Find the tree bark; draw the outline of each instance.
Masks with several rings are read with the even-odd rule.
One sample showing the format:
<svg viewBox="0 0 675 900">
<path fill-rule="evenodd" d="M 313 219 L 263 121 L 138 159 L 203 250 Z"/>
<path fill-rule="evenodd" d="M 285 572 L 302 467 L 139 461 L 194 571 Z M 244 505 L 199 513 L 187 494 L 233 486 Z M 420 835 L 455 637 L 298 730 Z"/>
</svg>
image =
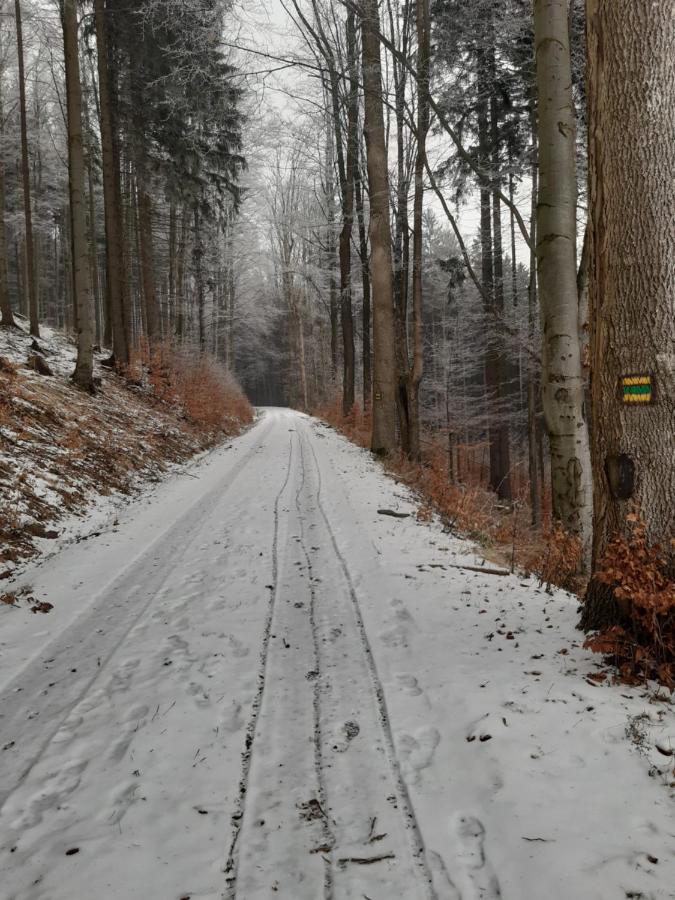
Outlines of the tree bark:
<svg viewBox="0 0 675 900">
<path fill-rule="evenodd" d="M 578 330 L 578 301 L 576 281 L 576 207 L 575 124 L 572 98 L 570 53 L 567 20 L 567 0 L 535 0 L 534 8 L 536 61 L 539 104 L 539 183 L 537 225 L 538 279 L 543 337 L 542 358 L 542 398 L 550 445 L 553 513 L 566 529 L 581 539 L 585 568 L 590 556 L 592 510 L 590 455 L 584 405 L 584 386 Z"/>
<path fill-rule="evenodd" d="M 629 534 L 626 516 L 635 507 L 646 522 L 650 541 L 661 544 L 673 562 L 674 550 L 669 543 L 675 533 L 675 266 L 673 247 L 673 216 L 675 208 L 675 54 L 675 7 L 671 2 L 654 3 L 649 0 L 587 0 L 589 128 L 590 284 L 593 429 L 592 438 L 595 514 L 593 562 L 597 566 L 614 534 Z M 621 379 L 631 375 L 648 377 L 650 385 L 625 385 Z M 625 402 L 648 399 L 652 402 Z"/>
<path fill-rule="evenodd" d="M 356 34 L 355 14 L 350 6 L 347 12 L 346 25 L 348 78 L 347 141 L 346 161 L 342 191 L 342 227 L 340 235 L 341 309 L 341 321 L 343 341 L 343 416 L 347 416 L 352 410 L 355 398 L 355 360 L 354 327 L 352 307 L 351 264 L 351 247 L 354 213 L 354 185 L 358 148 L 358 90 Z"/>
<path fill-rule="evenodd" d="M 73 303 L 77 319 L 77 359 L 73 380 L 78 387 L 92 393 L 95 389 L 93 374 L 93 309 L 86 220 L 85 162 L 82 123 L 82 104 L 79 59 L 77 0 L 62 0 L 61 10 L 64 45 L 64 58 L 66 87 L 71 237 L 71 255 L 73 286 Z"/>
<path fill-rule="evenodd" d="M 371 445 L 374 452 L 382 454 L 393 452 L 396 448 L 396 393 L 397 375 L 394 340 L 393 286 L 391 248 L 388 164 L 384 125 L 380 52 L 380 26 L 377 0 L 364 0 L 361 15 L 363 74 L 365 109 L 364 128 L 366 143 L 370 204 L 371 278 L 372 285 L 374 354 L 373 359 L 373 425 Z"/>
<path fill-rule="evenodd" d="M 166 334 L 171 335 L 174 330 L 176 315 L 176 259 L 177 237 L 177 216 L 175 203 L 171 201 L 169 212 L 168 255 L 167 313 Z"/>
<path fill-rule="evenodd" d="M 21 5 L 20 0 L 15 0 L 16 33 L 19 77 L 21 149 L 23 194 L 25 227 L 26 280 L 30 334 L 39 338 L 39 318 L 37 286 L 35 268 L 30 179 L 30 168 L 28 148 L 25 73 Z"/>
<path fill-rule="evenodd" d="M 423 343 L 423 235 L 424 179 L 426 159 L 426 140 L 429 127 L 429 88 L 431 52 L 430 47 L 430 21 L 428 0 L 417 0 L 416 8 L 417 56 L 417 85 L 418 99 L 417 122 L 417 148 L 414 175 L 412 284 L 413 316 L 413 357 L 408 376 L 408 400 L 409 456 L 413 461 L 421 458 L 419 390 L 424 370 Z"/>
<path fill-rule="evenodd" d="M 496 410 L 491 430 L 490 441 L 491 448 L 490 465 L 491 472 L 490 483 L 492 489 L 501 500 L 512 501 L 509 427 L 505 419 L 504 403 L 506 364 L 503 335 L 500 328 L 492 327 L 491 334 L 495 372 L 495 390 L 494 403 Z M 501 191 L 500 176 L 500 137 L 497 105 L 493 87 L 490 99 L 491 148 L 493 177 L 492 192 L 492 236 L 494 288 L 493 314 L 498 320 L 504 317 L 504 284 L 502 230 L 500 195 Z M 494 86 L 495 80 L 494 52 L 490 52 L 490 81 Z"/>
<path fill-rule="evenodd" d="M 205 294 L 203 274 L 203 262 L 204 250 L 201 233 L 201 217 L 198 203 L 195 203 L 193 212 L 194 232 L 194 241 L 193 254 L 195 274 L 195 284 L 197 295 L 198 317 L 198 331 L 200 352 L 204 352 L 206 348 L 205 315 Z"/>
<path fill-rule="evenodd" d="M 109 38 L 106 18 L 108 13 L 105 0 L 94 0 L 94 11 L 97 51 L 104 208 L 106 244 L 106 304 L 110 318 L 112 335 L 112 360 L 117 366 L 124 367 L 128 365 L 130 356 L 130 322 L 128 316 L 129 299 L 124 277 L 125 270 L 119 152 L 115 128 L 115 111 L 116 107 L 109 56 Z"/>
<path fill-rule="evenodd" d="M 532 526 L 536 528 L 541 525 L 541 494 L 539 482 L 537 455 L 537 420 L 538 398 L 536 373 L 530 363 L 528 368 L 527 395 L 528 466 L 529 488 Z M 533 154 L 531 174 L 532 186 L 531 213 L 531 232 L 528 295 L 528 341 L 530 349 L 534 349 L 535 343 L 536 310 L 537 304 L 536 247 L 536 229 L 538 178 L 538 154 L 536 113 L 533 102 L 530 115 Z"/>
<path fill-rule="evenodd" d="M 142 171 L 137 170 L 137 186 L 138 220 L 141 263 L 141 270 L 146 328 L 146 336 L 150 345 L 156 344 L 161 338 L 161 325 L 160 312 L 155 275 L 155 263 L 152 208 L 152 201 L 146 187 Z M 200 330 L 200 346 L 203 336 Z"/>
<path fill-rule="evenodd" d="M 363 190 L 360 161 L 357 161 L 355 176 L 355 195 L 359 237 L 359 252 L 362 280 L 362 348 L 363 386 L 363 411 L 370 409 L 372 397 L 371 346 L 371 295 L 367 235 L 365 223 Z"/>
<path fill-rule="evenodd" d="M 16 326 L 12 308 L 8 280 L 7 247 L 5 217 L 6 213 L 5 205 L 6 199 L 5 169 L 4 161 L 0 154 L 0 327 L 9 329 Z M 4 121 L 4 107 L 2 93 L 2 75 L 0 71 L 0 138 L 5 136 L 1 125 Z"/>
</svg>

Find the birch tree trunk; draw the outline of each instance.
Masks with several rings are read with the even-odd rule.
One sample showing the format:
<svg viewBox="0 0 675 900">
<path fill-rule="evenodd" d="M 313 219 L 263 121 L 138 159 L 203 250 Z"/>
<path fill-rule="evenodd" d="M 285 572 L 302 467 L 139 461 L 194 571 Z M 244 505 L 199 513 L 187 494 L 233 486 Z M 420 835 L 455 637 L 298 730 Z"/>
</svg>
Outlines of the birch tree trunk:
<svg viewBox="0 0 675 900">
<path fill-rule="evenodd" d="M 82 109 L 78 39 L 77 0 L 62 0 L 61 10 L 64 44 L 64 57 L 66 86 L 71 240 L 71 255 L 73 286 L 73 303 L 77 321 L 77 358 L 73 381 L 82 389 L 93 393 L 95 389 L 93 374 L 93 309 L 86 220 L 87 201 L 85 187 L 85 166 L 82 121 Z"/>
<path fill-rule="evenodd" d="M 15 0 L 15 10 L 16 32 L 19 79 L 19 94 L 21 143 L 22 175 L 25 227 L 26 280 L 30 334 L 39 338 L 39 324 L 38 301 L 36 275 L 35 268 L 30 179 L 30 169 L 27 132 L 26 92 L 21 5 L 20 0 Z"/>
<path fill-rule="evenodd" d="M 592 436 L 595 514 L 593 558 L 597 566 L 613 536 L 627 531 L 626 515 L 636 507 L 646 523 L 650 540 L 661 544 L 673 561 L 671 540 L 675 532 L 675 145 L 675 4 L 648 0 L 587 0 L 589 144 L 591 364 L 594 425 Z M 601 608 L 587 610 L 585 625 L 591 629 L 604 624 Z"/>
<path fill-rule="evenodd" d="M 542 326 L 542 398 L 550 445 L 553 512 L 562 525 L 581 539 L 585 567 L 590 560 L 592 501 L 590 453 L 584 407 L 584 386 L 578 330 L 578 303 L 576 279 L 576 205 L 575 126 L 572 96 L 567 0 L 534 0 L 536 68 L 539 104 L 539 184 L 537 218 L 537 268 Z"/>
<path fill-rule="evenodd" d="M 388 164 L 384 125 L 380 49 L 380 26 L 377 0 L 364 0 L 361 16 L 364 94 L 365 106 L 364 127 L 370 195 L 371 276 L 373 312 L 373 425 L 371 447 L 375 453 L 390 453 L 396 449 L 396 397 L 397 375 L 394 335 L 393 282 L 391 251 L 391 225 L 390 220 Z"/>
</svg>

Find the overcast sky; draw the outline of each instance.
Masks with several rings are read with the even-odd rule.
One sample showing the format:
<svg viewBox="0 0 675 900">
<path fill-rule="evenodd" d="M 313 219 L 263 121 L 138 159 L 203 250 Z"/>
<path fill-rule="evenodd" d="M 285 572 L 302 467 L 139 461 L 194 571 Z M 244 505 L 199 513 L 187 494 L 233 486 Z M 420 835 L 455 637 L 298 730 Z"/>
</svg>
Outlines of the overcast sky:
<svg viewBox="0 0 675 900">
<path fill-rule="evenodd" d="M 281 0 L 237 0 L 235 7 L 237 33 L 227 37 L 234 46 L 234 58 L 244 75 L 242 82 L 247 90 L 247 108 L 249 112 L 246 153 L 251 168 L 249 178 L 252 183 L 259 180 L 280 146 L 290 149 L 303 116 L 309 116 L 322 106 L 321 94 L 316 79 L 311 72 L 301 66 L 287 66 L 285 61 L 307 57 L 302 38 L 287 11 L 292 5 Z M 456 214 L 465 242 L 470 246 L 477 234 L 479 223 L 478 197 L 473 193 L 459 210 L 451 209 Z M 446 158 L 451 147 L 449 138 L 444 135 L 430 138 L 428 150 L 431 165 Z M 518 204 L 526 222 L 529 218 L 530 194 L 527 182 L 519 193 Z M 447 221 L 435 194 L 429 189 L 425 205 L 435 211 L 441 221 Z M 511 252 L 507 210 L 503 212 L 505 252 Z M 528 265 L 529 254 L 523 241 L 518 239 L 517 252 L 520 261 Z"/>
</svg>

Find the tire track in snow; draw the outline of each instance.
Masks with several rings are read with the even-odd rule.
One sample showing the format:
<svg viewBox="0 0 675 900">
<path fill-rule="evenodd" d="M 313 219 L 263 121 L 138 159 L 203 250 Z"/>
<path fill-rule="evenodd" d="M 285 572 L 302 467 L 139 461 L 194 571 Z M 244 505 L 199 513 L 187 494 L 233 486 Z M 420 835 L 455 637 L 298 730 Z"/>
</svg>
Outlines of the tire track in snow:
<svg viewBox="0 0 675 900">
<path fill-rule="evenodd" d="M 9 736 L 13 727 L 25 742 L 13 752 L 0 754 L 0 812 L 10 796 L 20 787 L 43 756 L 55 736 L 102 675 L 110 661 L 170 579 L 177 563 L 184 558 L 199 536 L 206 519 L 216 508 L 229 488 L 262 447 L 274 424 L 270 421 L 263 429 L 256 442 L 232 467 L 205 499 L 203 493 L 159 535 L 111 582 L 102 589 L 85 614 L 54 637 L 42 650 L 39 657 L 28 663 L 0 693 L 1 731 Z M 178 544 L 170 557 L 173 565 L 157 572 L 154 578 L 141 584 L 148 599 L 136 606 L 136 572 L 161 543 Z M 112 619 L 117 609 L 121 614 L 118 623 L 101 639 L 99 626 L 103 618 Z M 61 689 L 60 706 L 49 715 L 49 707 L 54 701 L 47 687 L 55 684 Z M 53 668 L 45 668 L 45 660 L 57 662 Z M 26 708 L 31 708 L 31 717 L 26 721 Z M 185 532 L 191 528 L 194 532 L 185 540 Z M 71 668 L 75 657 L 78 661 L 78 669 Z M 123 594 L 122 600 L 115 600 L 115 593 Z M 93 671 L 83 671 L 88 662 Z M 25 690 L 25 683 L 31 684 L 32 690 Z M 79 673 L 76 681 L 68 676 Z M 37 747 L 32 755 L 27 749 Z M 34 726 L 29 734 L 29 722 Z M 45 733 L 45 720 L 49 724 Z"/>
<path fill-rule="evenodd" d="M 289 483 L 292 469 L 293 444 L 292 437 L 289 441 L 289 451 L 285 478 L 275 498 L 274 507 L 274 533 L 272 547 L 272 580 L 270 596 L 261 645 L 259 666 L 257 678 L 258 687 L 252 703 L 251 713 L 245 734 L 245 746 L 242 756 L 242 770 L 239 786 L 239 792 L 235 805 L 235 811 L 231 818 L 232 836 L 225 867 L 226 885 L 224 896 L 225 900 L 235 900 L 236 896 L 239 860 L 239 839 L 244 821 L 250 773 L 259 716 L 265 689 L 267 665 L 271 631 L 278 594 L 279 559 L 279 544 L 280 501 Z"/>
<path fill-rule="evenodd" d="M 308 440 L 309 446 L 314 462 L 317 478 L 317 506 L 329 536 L 332 547 L 347 585 L 360 640 L 378 710 L 380 728 L 386 749 L 387 761 L 390 768 L 397 793 L 397 805 L 404 815 L 406 830 L 410 838 L 410 850 L 416 867 L 423 882 L 428 900 L 437 900 L 432 874 L 426 856 L 426 849 L 397 755 L 383 688 L 377 669 L 371 646 L 367 634 L 352 576 L 346 561 L 338 545 L 333 528 L 321 500 L 322 486 L 321 469 L 311 440 Z"/>
<path fill-rule="evenodd" d="M 314 747 L 314 762 L 318 788 L 319 802 L 324 813 L 327 811 L 327 795 L 324 775 L 323 740 L 321 721 L 321 705 L 322 667 L 316 615 L 316 594 L 313 565 L 305 540 L 304 518 L 300 502 L 300 495 L 305 485 L 306 479 L 305 459 L 302 436 L 297 432 L 301 469 L 301 480 L 296 492 L 295 501 L 300 527 L 300 541 L 303 554 L 305 558 L 308 570 L 310 597 L 309 617 L 313 643 L 314 665 L 315 677 L 313 683 Z M 330 851 L 322 855 L 325 861 L 324 880 L 324 900 L 333 900 L 333 847 L 335 840 L 327 814 L 323 815 L 322 822 L 323 835 L 325 845 L 331 847 Z"/>
</svg>

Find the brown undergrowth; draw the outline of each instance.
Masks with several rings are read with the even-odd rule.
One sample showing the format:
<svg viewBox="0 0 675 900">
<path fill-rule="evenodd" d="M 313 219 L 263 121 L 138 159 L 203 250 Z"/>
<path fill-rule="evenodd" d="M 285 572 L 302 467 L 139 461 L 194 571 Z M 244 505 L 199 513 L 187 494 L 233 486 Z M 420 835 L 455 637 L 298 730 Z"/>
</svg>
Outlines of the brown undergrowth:
<svg viewBox="0 0 675 900">
<path fill-rule="evenodd" d="M 157 481 L 170 464 L 183 461 L 235 434 L 252 421 L 252 409 L 231 376 L 207 358 L 191 357 L 163 348 L 154 354 L 138 353 L 125 377 L 102 369 L 100 391 L 93 397 L 78 391 L 63 372 L 69 371 L 70 343 L 57 335 L 43 343 L 58 374 L 53 377 L 41 377 L 20 363 L 23 337 L 12 337 L 11 358 L 0 349 L 0 579 L 9 577 L 17 564 L 36 553 L 36 540 L 60 537 L 59 524 L 66 514 L 83 515 L 97 496 L 133 492 L 143 481 Z"/>
<path fill-rule="evenodd" d="M 608 589 L 617 610 L 617 622 L 588 637 L 585 646 L 603 655 L 618 668 L 623 681 L 639 683 L 651 678 L 657 680 L 671 689 L 675 688 L 675 583 L 668 555 L 661 546 L 650 544 L 645 523 L 636 512 L 627 516 L 627 534 L 618 537 L 611 542 L 594 578 Z"/>
<path fill-rule="evenodd" d="M 551 521 L 550 496 L 544 498 L 543 523 L 540 528 L 532 528 L 527 483 L 521 482 L 516 500 L 510 507 L 501 503 L 476 474 L 481 468 L 464 464 L 462 481 L 451 479 L 445 439 L 426 434 L 422 443 L 422 460 L 415 464 L 400 456 L 386 459 L 385 468 L 415 493 L 419 500 L 418 519 L 427 520 L 436 513 L 451 530 L 478 542 L 487 558 L 511 569 L 535 574 L 547 590 L 557 586 L 583 597 L 588 580 L 578 574 L 581 568 L 581 547 L 578 538 Z M 600 584 L 607 587 L 618 609 L 622 624 L 614 624 L 590 636 L 584 646 L 603 655 L 618 671 L 620 680 L 631 683 L 655 679 L 671 689 L 675 688 L 675 585 L 669 556 L 659 547 L 648 544 L 646 526 L 638 515 L 628 516 L 628 537 L 620 537 L 611 543 L 595 577 Z M 339 402 L 316 410 L 316 414 L 361 447 L 369 448 L 371 421 L 357 406 L 348 418 L 342 417 Z"/>
<path fill-rule="evenodd" d="M 422 443 L 422 460 L 414 464 L 400 455 L 385 460 L 384 466 L 392 475 L 411 489 L 419 499 L 418 519 L 428 519 L 434 513 L 438 514 L 447 527 L 477 542 L 481 547 L 487 559 L 505 566 L 513 571 L 517 569 L 536 574 L 547 588 L 560 587 L 578 593 L 584 585 L 579 577 L 580 546 L 577 539 L 565 533 L 551 522 L 550 497 L 545 497 L 543 525 L 533 529 L 531 511 L 527 502 L 528 486 L 524 477 L 519 480 L 515 502 L 511 504 L 502 503 L 493 492 L 487 489 L 480 477 L 482 470 L 479 465 L 463 465 L 463 480 L 451 479 L 446 438 L 425 434 Z M 348 417 L 342 417 L 339 402 L 316 409 L 315 414 L 340 431 L 354 443 L 365 448 L 369 447 L 371 424 L 370 416 L 357 405 Z M 480 454 L 482 448 L 476 447 L 475 452 Z"/>
</svg>

